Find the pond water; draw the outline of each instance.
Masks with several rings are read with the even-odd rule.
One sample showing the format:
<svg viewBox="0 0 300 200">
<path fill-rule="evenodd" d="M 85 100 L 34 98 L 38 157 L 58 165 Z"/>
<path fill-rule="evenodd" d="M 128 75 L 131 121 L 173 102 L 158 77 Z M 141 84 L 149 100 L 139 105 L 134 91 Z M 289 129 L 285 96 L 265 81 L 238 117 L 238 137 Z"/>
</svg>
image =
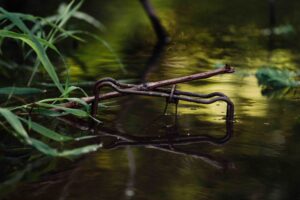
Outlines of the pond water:
<svg viewBox="0 0 300 200">
<path fill-rule="evenodd" d="M 177 121 L 174 116 L 174 105 L 170 105 L 166 115 L 162 115 L 165 104 L 165 99 L 133 96 L 113 100 L 111 107 L 99 109 L 99 119 L 103 121 L 105 128 L 99 127 L 100 131 L 110 135 L 102 138 L 105 148 L 73 162 L 42 157 L 38 162 L 30 162 L 17 175 L 23 177 L 8 188 L 2 199 L 41 199 L 45 200 L 82 199 L 165 199 L 179 200 L 202 199 L 289 199 L 293 200 L 300 199 L 300 174 L 299 170 L 300 162 L 300 106 L 299 91 L 295 89 L 288 91 L 264 92 L 258 84 L 255 74 L 258 69 L 264 66 L 274 66 L 295 71 L 299 70 L 300 60 L 300 26 L 299 1 L 276 1 L 275 10 L 275 21 L 270 19 L 270 6 L 267 1 L 252 0 L 246 1 L 233 0 L 229 1 L 213 0 L 209 1 L 175 0 L 163 1 L 154 0 L 153 4 L 172 39 L 171 43 L 163 47 L 157 47 L 155 43 L 155 35 L 145 14 L 137 1 L 127 0 L 101 1 L 86 1 L 83 9 L 99 19 L 106 27 L 106 31 L 98 34 L 109 43 L 124 64 L 124 69 L 117 63 L 114 55 L 105 48 L 101 42 L 93 41 L 80 45 L 77 52 L 68 58 L 73 82 L 91 81 L 108 76 L 129 81 L 138 82 L 142 80 L 153 81 L 182 76 L 214 69 L 227 63 L 235 67 L 236 73 L 178 85 L 179 90 L 199 93 L 224 92 L 235 104 L 235 115 L 233 134 L 225 144 L 219 145 L 194 140 L 184 145 L 168 145 L 173 138 L 205 134 L 220 137 L 226 133 L 225 111 L 226 107 L 224 103 L 218 103 L 207 105 L 179 102 Z M 127 143 L 111 146 L 116 139 L 129 138 L 134 136 L 145 136 L 157 138 L 170 138 L 162 145 L 151 145 L 145 141 L 140 144 Z M 54 125 L 72 133 L 84 131 L 68 127 L 64 121 Z M 270 34 L 272 26 L 276 31 Z"/>
</svg>

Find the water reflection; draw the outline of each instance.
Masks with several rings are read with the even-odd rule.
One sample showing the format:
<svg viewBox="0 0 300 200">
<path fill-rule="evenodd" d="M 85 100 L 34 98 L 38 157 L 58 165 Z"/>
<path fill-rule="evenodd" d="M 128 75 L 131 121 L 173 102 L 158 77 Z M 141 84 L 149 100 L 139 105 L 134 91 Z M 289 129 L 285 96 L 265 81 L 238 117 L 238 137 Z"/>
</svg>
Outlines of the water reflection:
<svg viewBox="0 0 300 200">
<path fill-rule="evenodd" d="M 151 55 L 147 61 L 145 66 L 144 69 L 146 69 L 142 73 L 141 81 L 144 83 L 145 82 L 147 82 L 148 77 L 156 68 L 159 63 L 160 60 L 163 55 L 167 44 L 163 42 L 158 41 L 154 47 L 152 52 Z"/>
<path fill-rule="evenodd" d="M 139 146 L 151 148 L 163 151 L 180 155 L 189 156 L 202 160 L 207 163 L 217 168 L 222 169 L 226 169 L 231 166 L 229 166 L 229 162 L 219 158 L 215 157 L 209 153 L 198 152 L 190 151 L 181 147 L 189 146 L 187 145 L 206 143 L 213 145 L 223 145 L 227 143 L 231 138 L 233 134 L 233 121 L 229 119 L 226 122 L 226 132 L 224 136 L 220 137 L 215 137 L 208 134 L 198 134 L 200 135 L 192 134 L 183 135 L 180 133 L 177 123 L 172 126 L 167 126 L 165 134 L 146 136 L 135 135 L 123 133 L 104 127 L 91 128 L 87 122 L 76 119 L 64 118 L 60 118 L 63 122 L 68 124 L 76 128 L 86 131 L 90 131 L 97 135 L 98 140 L 103 142 L 103 149 L 113 149 L 122 147 L 135 146 Z M 177 122 L 175 119 L 175 123 Z"/>
<path fill-rule="evenodd" d="M 7 196 L 17 188 L 20 184 L 25 179 L 32 181 L 37 177 L 40 177 L 52 170 L 56 167 L 57 159 L 52 159 L 52 158 L 39 155 L 30 155 L 25 151 L 19 150 L 20 157 L 14 157 L 12 158 L 6 155 L 1 157 L 1 161 L 7 160 L 1 164 L 1 174 L 0 195 L 0 199 L 7 199 Z M 42 181 L 39 182 L 40 185 L 46 185 L 51 181 L 49 180 L 44 182 Z M 41 193 L 44 191 L 40 190 L 39 192 Z M 52 184 L 56 182 L 53 180 Z M 13 150 L 13 152 L 15 151 L 17 150 Z M 14 169 L 12 172 L 12 168 Z"/>
</svg>

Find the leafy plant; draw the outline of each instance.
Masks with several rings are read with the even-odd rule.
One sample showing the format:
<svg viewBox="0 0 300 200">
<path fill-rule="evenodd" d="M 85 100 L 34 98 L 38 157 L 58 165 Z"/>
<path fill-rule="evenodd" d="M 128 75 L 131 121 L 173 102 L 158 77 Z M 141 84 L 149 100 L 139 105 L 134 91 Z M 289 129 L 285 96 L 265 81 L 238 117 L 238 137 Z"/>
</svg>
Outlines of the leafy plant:
<svg viewBox="0 0 300 200">
<path fill-rule="evenodd" d="M 294 27 L 290 24 L 284 24 L 286 25 L 281 25 L 276 27 L 267 29 L 263 29 L 262 32 L 263 34 L 269 36 L 273 34 L 278 35 L 284 35 L 295 34 L 295 32 L 296 32 Z"/>
<path fill-rule="evenodd" d="M 0 8 L 0 11 L 2 20 L 8 20 L 12 23 L 7 26 L 3 29 L 9 29 L 7 30 L 1 30 L 0 32 L 0 36 L 3 38 L 10 38 L 20 40 L 22 41 L 31 47 L 36 54 L 37 56 L 39 61 L 40 61 L 52 80 L 60 91 L 63 92 L 64 90 L 55 71 L 55 69 L 48 56 L 46 52 L 46 50 L 45 46 L 50 46 L 54 49 L 54 46 L 46 41 L 39 38 L 32 33 L 25 24 L 18 16 L 19 15 L 15 15 L 12 13 L 8 12 L 2 8 Z M 13 28 L 16 27 L 24 33 L 19 33 L 8 30 Z"/>
<path fill-rule="evenodd" d="M 295 79 L 298 77 L 298 74 L 292 71 L 286 69 L 282 69 L 272 68 L 263 67 L 263 68 L 258 69 L 255 75 L 258 80 L 259 85 L 261 85 L 265 88 L 276 90 L 279 89 L 291 87 L 298 87 L 300 86 L 300 82 Z"/>
<path fill-rule="evenodd" d="M 89 112 L 90 106 L 82 100 L 78 98 L 70 97 L 74 91 L 78 91 L 87 96 L 86 92 L 82 88 L 69 85 L 68 81 L 69 77 L 67 77 L 65 84 L 62 84 L 54 66 L 49 57 L 48 53 L 49 49 L 55 51 L 63 60 L 63 57 L 59 50 L 54 45 L 63 39 L 70 37 L 80 41 L 84 41 L 79 35 L 85 32 L 78 30 L 65 30 L 65 24 L 73 17 L 91 23 L 98 28 L 103 29 L 103 25 L 95 19 L 84 13 L 78 11 L 83 1 L 76 4 L 74 0 L 69 5 L 62 4 L 59 8 L 57 14 L 47 18 L 38 17 L 26 14 L 9 12 L 0 7 L 0 23 L 5 26 L 0 30 L 0 42 L 7 38 L 20 41 L 30 47 L 29 51 L 25 53 L 27 57 L 35 53 L 35 60 L 33 72 L 29 80 L 28 85 L 31 83 L 41 64 L 54 84 L 61 94 L 59 97 L 40 100 L 33 103 L 11 107 L 0 107 L 0 117 L 5 120 L 0 123 L 4 130 L 17 138 L 26 145 L 30 145 L 43 154 L 56 157 L 72 157 L 98 150 L 102 144 L 93 144 L 71 149 L 57 148 L 56 142 L 61 147 L 65 144 L 83 140 L 95 136 L 87 137 L 75 137 L 63 134 L 50 129 L 40 123 L 32 121 L 31 115 L 26 114 L 30 108 L 30 113 L 39 114 L 48 117 L 57 117 L 67 115 L 72 115 L 82 118 L 91 118 Z M 0 95 L 23 95 L 44 93 L 45 90 L 37 88 L 11 87 L 2 87 L 0 90 Z M 61 106 L 61 104 L 71 101 L 81 105 L 81 109 L 74 109 Z M 107 42 L 101 40 L 105 46 L 113 52 Z M 45 143 L 44 139 L 50 140 L 51 146 Z M 33 138 L 32 132 L 39 135 Z"/>
<path fill-rule="evenodd" d="M 54 69 L 54 67 L 47 54 L 47 49 L 49 48 L 57 53 L 63 60 L 63 57 L 60 52 L 56 49 L 55 44 L 67 38 L 72 38 L 81 42 L 86 41 L 81 36 L 88 36 L 102 43 L 104 47 L 108 49 L 115 58 L 115 60 L 124 72 L 124 68 L 122 63 L 111 47 L 106 41 L 95 35 L 85 31 L 79 30 L 67 30 L 65 27 L 71 18 L 82 20 L 101 30 L 105 29 L 103 25 L 97 20 L 88 14 L 78 11 L 84 1 L 80 1 L 76 5 L 74 0 L 67 5 L 62 3 L 58 9 L 57 14 L 44 18 L 26 14 L 9 12 L 0 7 L 0 23 L 5 25 L 0 32 L 0 45 L 6 37 L 21 41 L 32 48 L 25 54 L 27 58 L 30 55 L 34 52 L 36 53 L 38 59 L 35 60 L 34 67 L 31 77 L 30 77 L 27 85 L 30 86 L 35 75 L 38 71 L 40 64 L 42 65 L 61 93 L 64 89 L 60 83 L 57 75 Z M 1 63 L 7 65 L 3 60 Z"/>
<path fill-rule="evenodd" d="M 293 95 L 295 94 L 297 89 L 300 85 L 300 83 L 297 79 L 299 75 L 295 72 L 285 69 L 279 69 L 274 67 L 272 68 L 268 67 L 264 67 L 257 70 L 256 74 L 255 74 L 258 81 L 258 84 L 262 86 L 262 94 L 271 98 L 273 97 L 280 98 L 286 97 L 288 95 Z"/>
</svg>

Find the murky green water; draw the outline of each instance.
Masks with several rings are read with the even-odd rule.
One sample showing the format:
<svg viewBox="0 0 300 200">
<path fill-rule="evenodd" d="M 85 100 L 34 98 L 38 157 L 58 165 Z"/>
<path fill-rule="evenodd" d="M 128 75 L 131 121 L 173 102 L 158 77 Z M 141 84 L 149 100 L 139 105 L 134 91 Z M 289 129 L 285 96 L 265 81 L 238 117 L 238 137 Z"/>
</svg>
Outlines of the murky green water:
<svg viewBox="0 0 300 200">
<path fill-rule="evenodd" d="M 124 64 L 126 73 L 121 70 L 114 57 L 100 42 L 93 41 L 80 46 L 76 54 L 68 59 L 71 69 L 72 81 L 89 81 L 108 76 L 120 79 L 152 81 L 181 76 L 203 71 L 211 70 L 228 62 L 236 68 L 236 74 L 218 76 L 210 79 L 178 85 L 179 90 L 201 93 L 222 92 L 231 98 L 235 105 L 235 119 L 233 137 L 224 145 L 214 145 L 203 143 L 175 146 L 172 151 L 166 151 L 165 146 L 135 146 L 121 145 L 117 148 L 102 150 L 74 162 L 52 160 L 45 158 L 37 163 L 29 163 L 20 182 L 9 189 L 10 193 L 3 199 L 61 199 L 170 199 L 174 200 L 207 199 L 292 199 L 300 199 L 299 185 L 300 147 L 300 122 L 299 91 L 295 90 L 285 95 L 281 92 L 271 94 L 267 96 L 262 94 L 262 89 L 258 84 L 255 75 L 256 70 L 263 66 L 274 66 L 299 71 L 300 59 L 299 31 L 300 17 L 298 10 L 300 6 L 298 1 L 277 1 L 275 26 L 279 30 L 278 34 L 270 35 L 269 5 L 267 1 L 226 1 L 216 0 L 209 1 L 175 0 L 153 2 L 172 39 L 171 43 L 162 49 L 154 51 L 155 43 L 155 36 L 144 13 L 137 1 L 125 0 L 104 1 L 86 1 L 84 9 L 100 19 L 107 27 L 106 33 L 98 33 L 110 43 Z M 164 108 L 165 99 L 139 97 L 126 97 L 114 102 L 115 107 L 100 110 L 100 118 L 110 130 L 106 130 L 107 134 L 146 136 L 163 136 L 178 134 L 183 136 L 205 134 L 220 136 L 225 134 L 225 104 L 218 103 L 207 106 L 181 102 L 178 107 L 178 125 L 174 127 L 174 106 L 170 104 L 167 116 L 161 116 Z M 108 148 L 111 143 L 111 137 L 102 137 Z M 73 132 L 81 132 L 75 129 L 68 129 Z M 44 169 L 46 173 L 37 173 Z"/>
</svg>

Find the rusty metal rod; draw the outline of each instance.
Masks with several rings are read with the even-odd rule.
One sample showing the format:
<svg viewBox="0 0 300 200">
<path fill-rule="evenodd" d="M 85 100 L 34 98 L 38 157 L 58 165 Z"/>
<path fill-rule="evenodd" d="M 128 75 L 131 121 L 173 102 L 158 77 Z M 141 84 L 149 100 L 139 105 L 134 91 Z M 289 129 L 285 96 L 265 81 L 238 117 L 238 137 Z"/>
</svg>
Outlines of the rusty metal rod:
<svg viewBox="0 0 300 200">
<path fill-rule="evenodd" d="M 95 83 L 93 91 L 95 96 L 86 97 L 80 98 L 87 103 L 91 103 L 96 101 L 109 99 L 118 97 L 126 95 L 125 93 L 115 92 L 111 92 L 100 95 L 101 94 L 97 90 L 100 84 L 104 82 L 109 82 L 113 83 L 122 89 L 126 88 L 130 88 L 137 91 L 140 90 L 146 91 L 149 90 L 157 91 L 166 93 L 169 90 L 166 88 L 160 88 L 163 87 L 168 86 L 180 83 L 187 82 L 195 80 L 208 78 L 220 74 L 233 73 L 235 69 L 229 66 L 228 64 L 223 67 L 212 71 L 199 73 L 192 75 L 176 78 L 160 81 L 136 85 L 134 84 L 127 84 L 121 83 L 111 78 L 107 78 L 101 79 Z M 180 93 L 183 95 L 192 96 L 204 98 L 209 98 L 213 96 L 225 96 L 221 93 L 216 92 L 206 95 L 190 93 L 191 92 L 184 92 L 176 90 L 173 94 Z M 75 102 L 68 102 L 60 105 L 63 107 L 74 108 L 80 106 Z M 52 110 L 58 110 L 57 108 Z"/>
<path fill-rule="evenodd" d="M 230 65 L 226 65 L 222 68 L 220 68 L 212 71 L 199 73 L 187 76 L 165 80 L 156 82 L 151 82 L 145 85 L 148 90 L 153 89 L 160 87 L 168 86 L 181 83 L 188 82 L 195 80 L 204 79 L 217 75 L 229 73 L 233 73 L 234 72 L 234 68 L 229 66 Z M 140 86 L 143 87 L 144 87 L 144 85 Z"/>
<path fill-rule="evenodd" d="M 135 95 L 152 96 L 170 98 L 170 94 L 164 93 L 165 92 L 151 91 L 144 91 L 132 89 L 131 88 L 127 89 L 123 89 L 118 87 L 118 86 L 111 82 L 101 82 L 94 91 L 96 97 L 92 104 L 92 111 L 91 113 L 93 117 L 96 117 L 99 101 L 100 89 L 103 87 L 107 87 L 107 86 L 112 88 L 122 95 L 135 94 Z M 209 104 L 213 103 L 217 101 L 222 101 L 227 103 L 227 106 L 226 119 L 233 121 L 234 113 L 234 105 L 228 97 L 221 93 L 216 93 L 216 95 L 208 94 L 210 95 L 204 95 L 207 99 L 207 97 L 211 97 L 218 96 L 218 97 L 208 100 L 205 100 L 197 98 L 193 98 L 189 97 L 189 93 L 182 93 L 186 95 L 182 96 L 179 95 L 183 95 L 178 91 L 174 91 L 175 95 L 172 96 L 172 98 L 178 100 L 182 100 L 197 103 L 205 104 Z M 201 95 L 193 94 L 194 97 L 201 97 Z"/>
</svg>

